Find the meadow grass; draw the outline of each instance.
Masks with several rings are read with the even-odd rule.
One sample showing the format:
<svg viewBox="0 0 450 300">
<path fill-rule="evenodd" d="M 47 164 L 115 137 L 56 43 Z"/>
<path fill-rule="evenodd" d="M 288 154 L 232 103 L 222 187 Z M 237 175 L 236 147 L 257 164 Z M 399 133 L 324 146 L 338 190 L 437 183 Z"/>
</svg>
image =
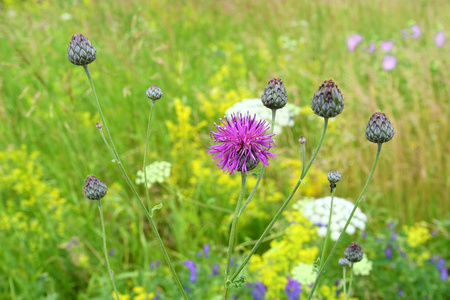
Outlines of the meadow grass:
<svg viewBox="0 0 450 300">
<path fill-rule="evenodd" d="M 111 248 L 123 247 L 123 251 L 112 258 L 111 267 L 131 272 L 117 275 L 117 281 L 140 276 L 131 271 L 155 260 L 156 245 L 147 223 L 111 159 L 95 127 L 99 119 L 83 69 L 70 64 L 67 59 L 67 46 L 72 34 L 83 33 L 97 49 L 97 58 L 90 69 L 113 138 L 127 170 L 133 175 L 141 168 L 150 103 L 144 93 L 153 83 L 163 90 L 164 96 L 155 106 L 148 161 L 164 160 L 172 163 L 174 175 L 169 184 L 152 187 L 152 203 L 164 202 L 164 209 L 156 212 L 161 233 L 175 258 L 184 259 L 206 243 L 225 245 L 231 213 L 239 191 L 238 178 L 225 179 L 205 152 L 211 143 L 208 129 L 223 116 L 225 108 L 247 97 L 259 97 L 270 78 L 281 77 L 285 82 L 290 102 L 304 108 L 295 119 L 296 127 L 285 129 L 278 139 L 277 158 L 266 171 L 267 185 L 274 193 L 260 192 L 259 197 L 273 197 L 273 202 L 266 206 L 264 200 L 255 200 L 254 207 L 259 203 L 261 211 L 248 213 L 254 220 L 242 221 L 238 241 L 248 242 L 258 237 L 274 209 L 291 187 L 287 178 L 296 171 L 289 159 L 299 160 L 298 136 L 305 135 L 307 154 L 311 155 L 320 134 L 322 122 L 308 111 L 313 93 L 325 79 L 334 78 L 346 100 L 344 113 L 331 122 L 328 136 L 313 167 L 326 173 L 334 168 L 344 175 L 337 192 L 341 198 L 355 199 L 367 177 L 376 148 L 365 139 L 364 130 L 371 114 L 377 110 L 385 111 L 397 131 L 394 139 L 385 146 L 362 207 L 371 218 L 375 228 L 384 226 L 387 219 L 395 219 L 400 224 L 449 219 L 449 128 L 449 44 L 439 49 L 432 41 L 437 30 L 449 30 L 450 3 L 443 1 L 414 1 L 406 5 L 401 1 L 366 1 L 360 2 L 330 1 L 201 1 L 191 2 L 134 0 L 125 2 L 67 1 L 56 2 L 4 1 L 1 9 L 0 46 L 0 152 L 25 146 L 28 153 L 38 151 L 37 163 L 42 169 L 42 178 L 50 185 L 57 188 L 78 215 L 72 216 L 67 212 L 68 229 L 63 236 L 84 237 L 85 250 L 102 261 L 100 248 L 91 245 L 101 236 L 96 209 L 83 198 L 82 187 L 85 176 L 93 173 L 111 186 L 104 208 L 106 222 L 110 221 Z M 64 287 L 66 295 L 73 293 L 96 294 L 96 287 L 108 285 L 103 266 L 92 264 L 93 270 L 77 272 L 76 287 Z M 396 68 L 389 73 L 381 68 L 382 54 L 380 50 L 371 55 L 361 50 L 361 46 L 390 39 L 395 41 L 394 53 L 398 60 Z M 415 23 L 422 27 L 422 36 L 417 40 L 403 40 L 400 31 Z M 346 39 L 352 33 L 360 33 L 365 39 L 353 54 L 347 50 Z M 326 183 L 313 187 L 308 196 L 322 197 L 329 189 Z M 10 282 L 2 286 L 3 293 L 12 286 Z M 14 194 L 4 194 L 5 199 L 15 198 Z M 22 287 L 18 293 L 31 293 Z M 54 246 L 61 244 L 55 236 Z M 62 257 L 61 249 L 54 257 Z M 41 207 L 41 215 L 48 213 Z"/>
</svg>

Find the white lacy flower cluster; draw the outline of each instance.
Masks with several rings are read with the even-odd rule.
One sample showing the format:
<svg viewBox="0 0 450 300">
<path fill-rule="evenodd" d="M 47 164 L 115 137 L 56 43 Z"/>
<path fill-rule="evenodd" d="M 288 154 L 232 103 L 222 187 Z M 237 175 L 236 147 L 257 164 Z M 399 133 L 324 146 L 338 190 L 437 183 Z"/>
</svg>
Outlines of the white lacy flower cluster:
<svg viewBox="0 0 450 300">
<path fill-rule="evenodd" d="M 244 114 L 248 112 L 252 116 L 256 113 L 257 118 L 271 122 L 272 116 L 272 111 L 263 105 L 261 99 L 257 98 L 252 99 L 245 99 L 235 104 L 229 108 L 225 111 L 225 115 L 229 116 L 233 113 L 240 113 Z M 294 126 L 294 116 L 300 113 L 300 107 L 289 103 L 282 109 L 277 110 L 275 124 L 274 133 L 282 133 L 282 127 L 287 126 L 291 127 Z"/>
<path fill-rule="evenodd" d="M 155 183 L 163 183 L 166 178 L 170 177 L 171 169 L 171 165 L 169 162 L 163 161 L 156 161 L 147 166 L 146 165 L 147 181 L 148 187 L 149 187 Z M 143 170 L 138 170 L 137 175 L 136 184 L 143 184 L 145 183 L 144 178 L 145 178 Z"/>
<path fill-rule="evenodd" d="M 296 203 L 297 204 L 296 208 L 302 211 L 304 216 L 308 218 L 313 223 L 318 226 L 318 235 L 324 237 L 326 234 L 329 216 L 331 201 L 331 197 L 325 197 L 304 204 L 303 200 Z M 344 227 L 354 207 L 353 203 L 342 198 L 334 197 L 333 211 L 330 229 L 331 233 L 330 234 L 331 239 L 335 241 L 339 238 L 340 233 Z M 364 230 L 367 220 L 367 216 L 362 211 L 358 207 L 349 225 L 346 230 L 346 233 L 351 235 L 355 233 L 357 228 L 358 229 Z"/>
<path fill-rule="evenodd" d="M 317 273 L 314 272 L 313 265 L 304 263 L 301 262 L 294 267 L 291 273 L 292 273 L 292 278 L 296 280 L 302 284 L 302 288 L 310 285 L 310 284 L 314 283 L 315 279 L 316 279 Z"/>
</svg>

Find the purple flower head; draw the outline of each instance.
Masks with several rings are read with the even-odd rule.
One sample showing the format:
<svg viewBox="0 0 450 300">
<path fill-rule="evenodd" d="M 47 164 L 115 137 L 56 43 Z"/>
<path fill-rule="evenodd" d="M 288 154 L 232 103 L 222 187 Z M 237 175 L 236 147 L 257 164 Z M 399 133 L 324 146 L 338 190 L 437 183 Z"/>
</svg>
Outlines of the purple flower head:
<svg viewBox="0 0 450 300">
<path fill-rule="evenodd" d="M 391 234 L 391 238 L 390 239 L 392 242 L 396 241 L 396 240 L 398 236 L 398 234 L 399 233 L 395 232 Z"/>
<path fill-rule="evenodd" d="M 392 55 L 385 55 L 382 61 L 382 66 L 384 70 L 389 71 L 393 70 L 396 67 L 397 61 L 396 57 Z"/>
<path fill-rule="evenodd" d="M 207 244 L 203 246 L 203 250 L 205 258 L 209 258 L 210 245 L 208 244 Z"/>
<path fill-rule="evenodd" d="M 253 296 L 253 300 L 264 300 L 267 288 L 266 287 L 263 283 L 259 282 L 257 282 L 249 286 L 252 288 L 251 295 Z"/>
<path fill-rule="evenodd" d="M 388 41 L 382 41 L 381 44 L 381 49 L 385 52 L 389 52 L 393 49 L 394 43 L 394 41 L 390 40 Z"/>
<path fill-rule="evenodd" d="M 448 277 L 448 270 L 445 266 L 445 260 L 443 258 L 439 258 L 436 263 L 437 268 L 440 274 L 440 278 L 442 281 L 446 281 Z"/>
<path fill-rule="evenodd" d="M 416 24 L 415 24 L 413 25 L 412 25 L 410 29 L 411 31 L 411 38 L 413 39 L 417 39 L 421 36 L 422 32 L 420 26 Z"/>
<path fill-rule="evenodd" d="M 354 35 L 350 35 L 347 39 L 347 43 L 348 51 L 353 52 L 355 51 L 358 45 L 362 42 L 363 38 L 363 36 L 359 34 L 352 34 Z"/>
<path fill-rule="evenodd" d="M 389 246 L 385 248 L 385 253 L 386 257 L 388 260 L 392 260 L 392 248 Z"/>
<path fill-rule="evenodd" d="M 108 254 L 111 258 L 115 253 L 115 249 L 111 249 Z"/>
<path fill-rule="evenodd" d="M 444 269 L 443 267 L 440 271 L 440 278 L 442 281 L 446 281 L 447 280 L 449 276 L 448 271 L 448 269 L 444 267 Z"/>
<path fill-rule="evenodd" d="M 300 295 L 302 291 L 301 288 L 301 284 L 297 281 L 291 278 L 292 277 L 287 277 L 287 283 L 285 287 L 285 291 L 287 296 L 288 296 L 288 300 L 298 300 L 300 299 Z"/>
<path fill-rule="evenodd" d="M 268 165 L 268 159 L 276 156 L 268 151 L 271 147 L 275 146 L 272 139 L 273 134 L 265 134 L 270 125 L 263 120 L 256 120 L 256 114 L 252 118 L 248 113 L 244 115 L 240 114 L 232 114 L 230 119 L 225 117 L 221 125 L 214 124 L 218 132 L 210 131 L 211 137 L 217 145 L 210 146 L 207 152 L 215 154 L 213 157 L 223 171 L 232 174 L 238 171 L 246 172 L 256 167 L 260 160 L 264 165 Z"/>
<path fill-rule="evenodd" d="M 191 260 L 186 260 L 184 263 L 185 266 L 189 269 L 190 273 L 190 279 L 191 283 L 195 283 L 196 282 L 198 270 L 197 269 L 194 262 Z"/>
<path fill-rule="evenodd" d="M 215 263 L 212 268 L 212 275 L 215 276 L 219 275 L 220 264 L 219 263 Z"/>
<path fill-rule="evenodd" d="M 405 38 L 405 40 L 409 38 L 408 30 L 406 29 L 402 29 L 401 31 L 403 38 L 404 40 Z"/>
<path fill-rule="evenodd" d="M 442 31 L 438 31 L 440 32 L 437 32 L 434 38 L 434 42 L 437 47 L 443 47 L 445 43 L 446 38 L 444 32 Z"/>
</svg>

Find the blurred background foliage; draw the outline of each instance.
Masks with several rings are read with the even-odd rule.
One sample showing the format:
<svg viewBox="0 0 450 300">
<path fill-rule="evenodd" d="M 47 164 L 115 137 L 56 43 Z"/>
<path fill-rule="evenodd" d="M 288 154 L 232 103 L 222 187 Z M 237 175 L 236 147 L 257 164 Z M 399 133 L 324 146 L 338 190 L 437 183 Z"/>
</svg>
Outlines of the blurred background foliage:
<svg viewBox="0 0 450 300">
<path fill-rule="evenodd" d="M 270 79 L 280 77 L 285 81 L 290 103 L 302 108 L 294 117 L 295 125 L 277 136 L 276 158 L 267 169 L 262 185 L 239 224 L 238 242 L 244 250 L 258 237 L 297 179 L 301 168 L 298 139 L 301 134 L 307 138 L 307 158 L 311 155 L 319 138 L 323 121 L 309 109 L 311 97 L 323 81 L 332 77 L 338 84 L 346 100 L 344 113 L 331 121 L 329 131 L 317 160 L 295 198 L 326 196 L 329 190 L 325 175 L 332 169 L 340 170 L 343 178 L 338 187 L 339 198 L 356 199 L 370 171 L 377 147 L 365 139 L 364 130 L 371 114 L 378 110 L 385 112 L 396 129 L 394 140 L 384 145 L 377 170 L 361 207 L 369 217 L 370 232 L 378 232 L 390 219 L 401 225 L 411 225 L 423 220 L 446 238 L 433 248 L 448 247 L 449 193 L 449 79 L 449 42 L 438 48 L 432 39 L 440 29 L 449 34 L 450 2 L 446 1 L 371 1 L 182 1 L 24 1 L 2 0 L 0 4 L 0 183 L 1 237 L 0 296 L 32 297 L 104 297 L 111 294 L 100 247 L 101 235 L 96 207 L 83 197 L 82 186 L 87 175 L 94 174 L 109 186 L 108 196 L 104 200 L 109 247 L 115 250 L 112 261 L 121 290 L 137 286 L 156 291 L 161 284 L 148 265 L 161 257 L 147 222 L 109 155 L 94 124 L 101 121 L 96 111 L 92 93 L 82 68 L 71 65 L 67 59 L 67 46 L 73 33 L 83 33 L 97 49 L 97 60 L 89 66 L 109 126 L 125 167 L 134 179 L 141 168 L 150 102 L 144 93 L 151 84 L 161 87 L 165 95 L 156 104 L 148 161 L 169 161 L 172 165 L 172 173 L 165 183 L 151 186 L 152 204 L 163 203 L 165 208 L 155 213 L 158 225 L 175 261 L 187 259 L 205 244 L 215 245 L 217 252 L 223 253 L 240 182 L 240 177 L 222 174 L 205 150 L 211 143 L 209 132 L 227 108 L 245 98 L 259 97 Z M 386 40 L 393 40 L 397 65 L 393 71 L 383 70 L 381 63 L 384 54 L 377 45 Z M 423 34 L 417 39 L 404 39 L 400 31 L 414 24 L 420 25 Z M 346 39 L 355 32 L 363 35 L 363 40 L 354 53 L 347 50 Z M 287 227 L 286 220 L 275 226 L 273 239 Z M 375 42 L 378 48 L 372 55 L 362 49 Z M 271 247 L 266 242 L 260 254 Z M 256 179 L 250 178 L 249 191 Z M 141 184 L 139 191 L 143 196 L 145 192 Z"/>
</svg>

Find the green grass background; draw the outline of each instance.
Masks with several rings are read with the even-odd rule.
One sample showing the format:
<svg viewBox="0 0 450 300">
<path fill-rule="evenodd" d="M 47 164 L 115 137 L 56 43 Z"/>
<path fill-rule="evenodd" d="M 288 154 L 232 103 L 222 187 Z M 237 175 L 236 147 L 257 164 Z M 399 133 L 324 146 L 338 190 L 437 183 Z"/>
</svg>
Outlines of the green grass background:
<svg viewBox="0 0 450 300">
<path fill-rule="evenodd" d="M 71 65 L 67 59 L 67 46 L 73 33 L 83 33 L 97 49 L 97 60 L 89 66 L 109 127 L 126 168 L 132 175 L 141 168 L 148 113 L 150 104 L 144 93 L 154 83 L 163 89 L 164 96 L 155 106 L 149 160 L 166 160 L 177 166 L 196 157 L 195 151 L 204 151 L 210 142 L 208 129 L 223 116 L 223 111 L 205 111 L 204 97 L 218 107 L 222 101 L 237 102 L 245 96 L 259 97 L 270 78 L 281 77 L 285 82 L 290 102 L 302 107 L 310 105 L 311 97 L 325 79 L 334 78 L 346 100 L 343 114 L 337 117 L 314 166 L 325 172 L 336 168 L 344 177 L 337 190 L 340 197 L 355 199 L 368 176 L 377 147 L 365 140 L 364 130 L 369 118 L 377 109 L 385 112 L 395 127 L 396 135 L 392 141 L 384 145 L 377 170 L 362 208 L 372 217 L 375 228 L 392 219 L 401 224 L 410 224 L 422 220 L 432 222 L 449 218 L 449 110 L 449 42 L 441 49 L 433 44 L 434 33 L 443 29 L 449 36 L 450 2 L 446 1 L 310 1 L 134 1 L 2 1 L 0 13 L 0 152 L 25 146 L 28 152 L 38 151 L 43 180 L 60 192 L 78 215 L 73 217 L 78 226 L 66 219 L 74 236 L 98 236 L 98 216 L 93 204 L 83 198 L 82 188 L 86 175 L 95 174 L 108 184 L 119 183 L 115 197 L 130 204 L 121 211 L 105 212 L 114 224 L 110 230 L 122 238 L 111 240 L 112 245 L 126 243 L 129 253 L 123 253 L 124 269 L 153 260 L 148 251 L 156 248 L 150 231 L 117 168 L 111 160 L 95 126 L 100 119 L 96 113 L 92 92 L 82 68 Z M 174 170 L 178 179 L 175 185 L 154 189 L 154 203 L 166 200 L 166 207 L 160 212 L 160 227 L 175 258 L 181 258 L 210 241 L 225 245 L 224 235 L 216 235 L 217 221 L 227 217 L 232 206 L 227 200 L 215 201 L 213 195 L 202 192 L 202 186 L 189 186 L 190 168 L 186 163 L 184 168 Z M 278 137 L 278 159 L 271 163 L 267 176 L 277 182 L 275 189 L 285 195 L 289 189 L 283 173 L 276 168 L 283 156 L 295 159 L 299 152 L 298 136 L 306 135 L 308 156 L 312 153 L 320 135 L 322 120 L 318 117 L 301 114 L 295 118 L 296 125 Z M 185 107 L 190 107 L 189 123 L 203 130 L 191 133 L 202 148 L 173 155 L 174 140 L 166 122 L 177 123 L 174 101 L 178 97 Z M 381 68 L 382 52 L 378 49 L 372 56 L 361 50 L 361 46 L 390 39 L 395 41 L 394 55 L 399 59 L 396 68 L 389 73 Z M 416 23 L 423 29 L 419 40 L 403 40 L 400 31 Z M 365 38 L 355 53 L 347 52 L 346 39 L 352 33 L 360 33 Z M 91 285 L 101 285 L 103 266 L 94 267 Z M 76 288 L 90 294 L 85 278 Z M 134 237 L 127 228 L 131 222 L 140 229 Z M 327 195 L 328 186 L 317 186 L 317 195 Z M 186 246 L 185 228 L 194 233 Z M 251 225 L 259 230 L 265 227 L 264 220 Z M 211 160 L 202 162 L 206 168 L 216 168 Z M 298 41 L 292 47 L 285 46 L 285 40 Z M 120 224 L 122 213 L 126 214 L 125 226 Z M 210 97 L 213 89 L 218 91 L 219 97 Z M 63 14 L 70 14 L 72 19 L 64 20 Z M 231 91 L 235 91 L 234 97 L 226 97 Z M 67 278 L 73 276 L 65 269 Z"/>
</svg>

